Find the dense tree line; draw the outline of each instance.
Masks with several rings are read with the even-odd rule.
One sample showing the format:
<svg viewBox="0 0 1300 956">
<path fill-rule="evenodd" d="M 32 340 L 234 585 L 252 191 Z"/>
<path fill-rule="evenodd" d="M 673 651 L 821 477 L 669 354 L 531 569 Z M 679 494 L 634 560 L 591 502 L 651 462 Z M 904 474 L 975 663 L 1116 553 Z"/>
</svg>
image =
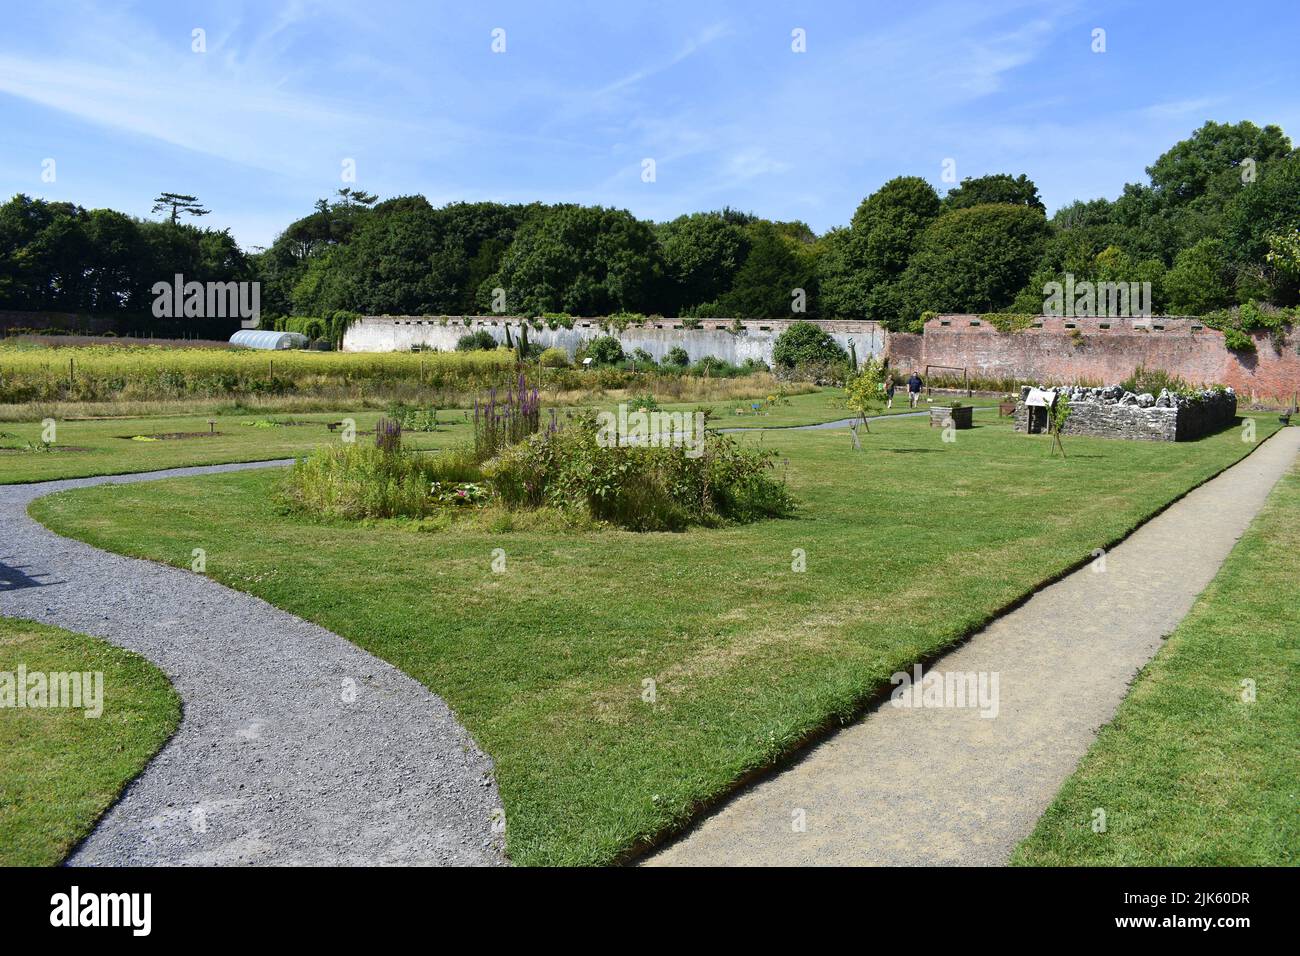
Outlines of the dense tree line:
<svg viewBox="0 0 1300 956">
<path fill-rule="evenodd" d="M 900 176 L 863 199 L 847 226 L 816 236 L 803 222 L 773 222 L 731 209 L 685 215 L 657 225 L 616 209 L 572 205 L 455 203 L 436 209 L 419 195 L 381 201 L 359 190 L 343 190 L 285 229 L 269 249 L 245 254 L 228 233 L 174 221 L 148 222 L 115 213 L 17 196 L 0 208 L 0 308 L 131 314 L 149 311 L 151 284 L 180 272 L 189 280 L 259 279 L 265 316 L 328 316 L 338 313 L 483 313 L 600 315 L 624 312 L 702 317 L 808 317 L 877 319 L 896 329 L 915 328 L 925 311 L 1040 312 L 1046 284 L 1073 274 L 1076 281 L 1150 281 L 1156 312 L 1202 314 L 1255 301 L 1291 307 L 1300 297 L 1300 156 L 1278 127 L 1209 122 L 1147 167 L 1148 183 L 1127 185 L 1118 198 L 1077 201 L 1047 217 L 1035 184 L 1024 175 L 998 174 L 966 179 L 942 196 L 924 179 Z"/>
<path fill-rule="evenodd" d="M 202 229 L 183 223 L 143 221 L 109 209 L 88 210 L 70 203 L 41 201 L 20 194 L 0 207 L 0 308 L 142 317 L 151 315 L 152 286 L 159 281 L 171 282 L 176 274 L 201 282 L 256 279 L 255 264 L 226 231 Z M 190 334 L 204 331 L 196 326 Z"/>
</svg>

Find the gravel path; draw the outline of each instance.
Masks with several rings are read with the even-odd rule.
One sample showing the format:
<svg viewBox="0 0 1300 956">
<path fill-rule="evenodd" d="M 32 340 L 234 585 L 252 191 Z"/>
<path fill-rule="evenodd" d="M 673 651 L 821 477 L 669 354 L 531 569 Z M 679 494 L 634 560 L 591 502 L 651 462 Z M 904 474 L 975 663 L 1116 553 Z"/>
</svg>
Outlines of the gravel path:
<svg viewBox="0 0 1300 956">
<path fill-rule="evenodd" d="M 176 734 L 68 860 L 73 865 L 223 864 L 304 865 L 412 864 L 504 864 L 498 794 L 489 757 L 479 750 L 445 703 L 422 685 L 335 634 L 195 573 L 111 554 L 51 533 L 26 515 L 26 507 L 34 498 L 72 488 L 284 465 L 290 462 L 261 462 L 0 487 L 0 614 L 34 620 L 101 637 L 151 659 L 169 677 L 184 702 L 184 716 Z M 112 687 L 105 687 L 105 719 L 112 715 Z"/>
<path fill-rule="evenodd" d="M 1126 694 L 1129 683 L 1191 607 L 1300 451 L 1300 428 L 1285 428 L 1241 462 L 1176 503 L 1105 555 L 1104 570 L 1095 562 L 1042 591 L 934 664 L 930 672 L 999 674 L 997 717 L 984 719 L 977 708 L 904 708 L 885 704 L 808 751 L 798 762 L 745 790 L 646 862 L 652 865 L 830 864 L 835 865 L 1004 865 L 1016 844 L 1025 837 Z"/>
</svg>

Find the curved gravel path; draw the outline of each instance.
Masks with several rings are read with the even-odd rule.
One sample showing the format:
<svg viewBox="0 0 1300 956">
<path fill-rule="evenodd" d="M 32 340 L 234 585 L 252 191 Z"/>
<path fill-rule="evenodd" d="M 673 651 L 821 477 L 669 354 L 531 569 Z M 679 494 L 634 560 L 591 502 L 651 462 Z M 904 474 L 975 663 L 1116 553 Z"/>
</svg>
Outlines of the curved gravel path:
<svg viewBox="0 0 1300 956">
<path fill-rule="evenodd" d="M 1264 503 L 1275 483 L 1295 465 L 1300 447 L 1300 428 L 1283 428 L 1243 460 L 1181 499 L 1090 565 L 1049 586 L 925 669 L 926 673 L 999 675 L 997 714 L 986 719 L 977 707 L 880 707 L 806 751 L 796 762 L 743 790 L 644 862 L 652 865 L 1001 865 L 1034 825 L 1128 691 L 1128 684 L 1192 607 Z"/>
<path fill-rule="evenodd" d="M 478 865 L 504 863 L 501 806 L 489 757 L 480 751 L 443 700 L 409 677 L 333 633 L 195 573 L 105 552 L 50 532 L 26 515 L 31 500 L 65 489 L 285 465 L 280 461 L 176 469 L 142 474 L 0 486 L 0 612 L 97 636 L 143 655 L 163 669 L 184 701 L 180 729 L 68 860 L 74 865 L 227 864 L 298 865 L 407 864 Z M 112 714 L 112 687 L 105 687 L 105 720 Z"/>
</svg>

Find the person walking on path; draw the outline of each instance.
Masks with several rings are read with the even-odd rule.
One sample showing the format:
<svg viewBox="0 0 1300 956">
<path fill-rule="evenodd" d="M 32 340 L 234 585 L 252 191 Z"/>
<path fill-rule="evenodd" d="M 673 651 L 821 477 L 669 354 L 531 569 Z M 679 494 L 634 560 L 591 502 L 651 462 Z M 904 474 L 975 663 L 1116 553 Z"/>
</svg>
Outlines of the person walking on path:
<svg viewBox="0 0 1300 956">
<path fill-rule="evenodd" d="M 908 387 L 910 407 L 915 408 L 919 401 L 921 390 L 923 386 L 923 382 L 918 373 L 914 371 L 908 380 Z"/>
<path fill-rule="evenodd" d="M 892 372 L 887 374 L 884 384 L 884 390 L 887 398 L 886 407 L 888 409 L 892 408 L 892 403 L 896 385 Z"/>
</svg>

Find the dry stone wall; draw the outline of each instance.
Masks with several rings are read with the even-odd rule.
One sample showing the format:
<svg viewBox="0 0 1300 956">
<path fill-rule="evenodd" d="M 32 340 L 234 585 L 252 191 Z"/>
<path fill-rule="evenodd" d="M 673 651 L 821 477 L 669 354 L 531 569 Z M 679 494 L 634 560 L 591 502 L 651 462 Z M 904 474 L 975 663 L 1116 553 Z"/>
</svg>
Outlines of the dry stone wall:
<svg viewBox="0 0 1300 956">
<path fill-rule="evenodd" d="M 1163 389 L 1158 396 L 1149 393 L 1135 394 L 1115 385 L 1103 388 L 1068 386 L 1045 390 L 1063 394 L 1070 403 L 1070 413 L 1062 430 L 1062 434 L 1135 440 L 1188 441 L 1219 431 L 1236 422 L 1237 398 L 1232 388 L 1204 390 L 1187 395 L 1175 394 Z M 1044 409 L 1027 406 L 1025 401 L 1032 389 L 1024 386 L 1014 414 L 1014 427 L 1017 431 L 1033 433 L 1045 431 L 1046 413 Z"/>
</svg>

